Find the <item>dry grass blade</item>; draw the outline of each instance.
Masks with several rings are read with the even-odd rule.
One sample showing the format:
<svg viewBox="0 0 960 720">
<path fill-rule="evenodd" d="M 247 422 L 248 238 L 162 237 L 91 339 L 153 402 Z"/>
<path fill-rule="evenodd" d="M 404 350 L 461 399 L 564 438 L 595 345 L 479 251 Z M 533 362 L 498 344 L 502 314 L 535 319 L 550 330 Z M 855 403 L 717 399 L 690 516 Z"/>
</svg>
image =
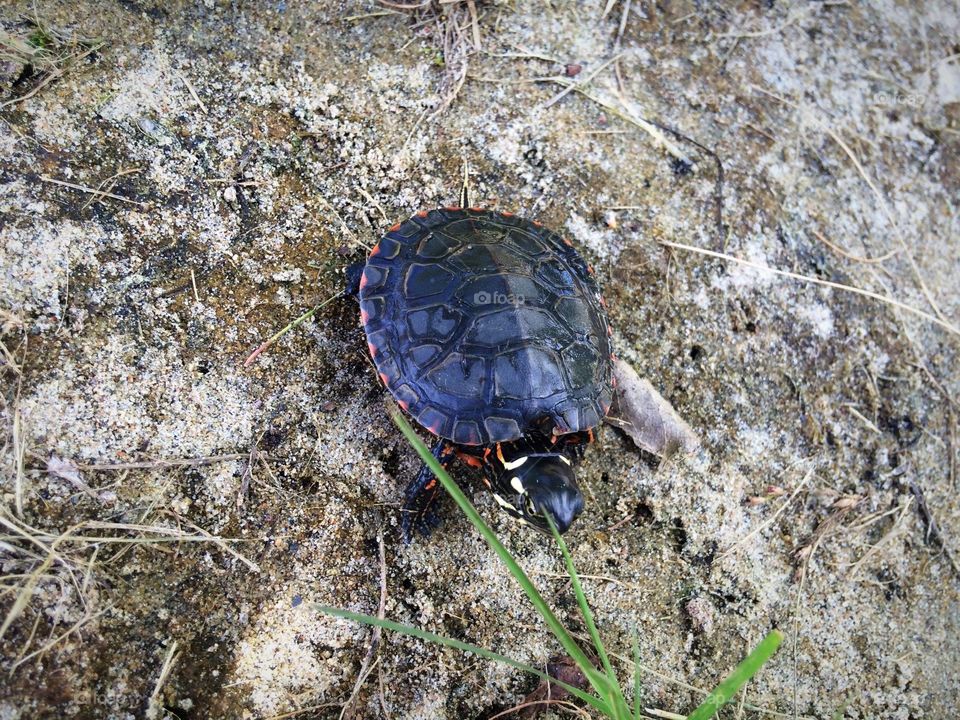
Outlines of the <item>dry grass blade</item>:
<svg viewBox="0 0 960 720">
<path fill-rule="evenodd" d="M 815 126 L 826 134 L 838 145 L 851 161 L 860 176 L 874 195 L 888 222 L 900 247 L 909 264 L 915 280 L 939 320 L 947 327 L 953 327 L 942 313 L 917 264 L 899 231 L 897 220 L 887 200 L 865 169 L 855 153 L 833 127 L 821 122 L 815 118 L 811 118 Z M 800 106 L 776 94 L 766 90 L 758 86 L 752 85 L 751 89 L 773 98 L 799 111 L 801 110 Z"/>
<path fill-rule="evenodd" d="M 584 709 L 579 707 L 568 701 L 552 699 L 538 700 L 527 701 L 513 706 L 490 717 L 486 720 L 495 720 L 513 715 L 523 717 L 533 717 L 529 715 L 519 715 L 523 710 L 548 709 L 552 707 L 563 709 L 568 711 L 572 714 L 590 720 L 592 716 Z"/>
<path fill-rule="evenodd" d="M 64 567 L 73 576 L 71 565 L 58 550 L 58 546 L 70 539 L 73 533 L 79 526 L 73 526 L 58 536 L 40 537 L 41 533 L 34 528 L 21 523 L 14 518 L 6 516 L 5 511 L 0 511 L 0 524 L 13 533 L 13 537 L 19 538 L 39 547 L 44 553 L 43 560 L 26 575 L 26 580 L 18 588 L 19 592 L 0 626 L 0 640 L 4 637 L 8 629 L 20 616 L 29 604 L 34 590 L 41 578 L 46 577 L 46 572 L 55 562 Z M 53 540 L 48 546 L 43 540 Z M 74 584 L 78 585 L 74 577 Z"/>
<path fill-rule="evenodd" d="M 95 199 L 104 198 L 109 198 L 142 207 L 146 207 L 145 203 L 137 201 L 112 193 L 69 182 L 55 179 L 41 174 L 40 178 L 42 181 L 79 191 L 93 194 Z"/>
<path fill-rule="evenodd" d="M 873 545 L 855 562 L 850 567 L 848 574 L 849 580 L 856 580 L 859 571 L 866 563 L 869 560 L 894 539 L 904 534 L 906 530 L 905 526 L 903 522 L 911 509 L 913 502 L 913 498 L 909 498 L 899 509 L 899 513 L 891 527 L 878 542 Z"/>
<path fill-rule="evenodd" d="M 437 107 L 431 114 L 433 118 L 437 117 L 454 102 L 465 82 L 469 68 L 470 44 L 463 33 L 463 29 L 469 21 L 476 34 L 480 32 L 470 20 L 469 9 L 455 4 L 442 14 L 436 15 L 436 23 L 439 36 L 443 38 L 443 60 L 444 72 L 440 92 L 441 100 Z"/>
<path fill-rule="evenodd" d="M 174 665 L 179 657 L 177 650 L 178 642 L 175 640 L 170 643 L 156 683 L 152 692 L 148 700 L 148 705 L 145 715 L 148 720 L 153 720 L 160 717 L 164 710 L 163 705 L 160 701 L 160 694 L 163 687 L 172 671 Z"/>
<path fill-rule="evenodd" d="M 52 584 L 60 587 L 61 598 L 71 593 L 83 607 L 84 616 L 66 631 L 29 653 L 35 638 L 39 620 L 46 615 L 39 613 L 10 671 L 39 656 L 109 609 L 93 612 L 87 595 L 96 582 L 98 552 L 105 545 L 118 544 L 130 546 L 188 542 L 213 543 L 256 572 L 260 567 L 229 546 L 233 540 L 215 536 L 192 524 L 192 533 L 177 528 L 155 525 L 88 521 L 75 524 L 62 531 L 40 529 L 20 521 L 4 508 L 0 506 L 0 526 L 6 533 L 0 537 L 0 545 L 7 567 L 16 570 L 7 574 L 5 579 L 11 583 L 2 589 L 2 595 L 13 595 L 0 627 L 0 639 L 5 638 L 13 625 L 23 618 L 39 590 Z M 54 616 L 50 634 L 55 631 L 60 620 Z"/>
<path fill-rule="evenodd" d="M 722 553 L 718 559 L 722 559 L 728 556 L 744 545 L 751 539 L 774 523 L 804 488 L 814 473 L 812 468 L 807 473 L 791 494 L 766 521 L 762 523 L 753 530 Z"/>
<path fill-rule="evenodd" d="M 733 32 L 721 33 L 714 36 L 718 39 L 730 39 L 739 40 L 745 38 L 760 38 L 778 34 L 780 33 L 795 23 L 804 19 L 812 12 L 814 6 L 799 6 L 790 10 L 787 19 L 780 25 L 765 30 L 741 32 Z"/>
<path fill-rule="evenodd" d="M 674 242 L 666 241 L 659 241 L 662 245 L 677 249 L 696 253 L 728 261 L 734 262 L 785 277 L 857 294 L 883 302 L 905 311 L 943 328 L 952 334 L 960 337 L 960 329 L 948 322 L 923 311 L 884 295 L 860 288 L 774 268 L 752 261 L 723 253 Z"/>
<path fill-rule="evenodd" d="M 187 88 L 189 93 L 199 108 L 204 114 L 208 113 L 207 108 L 198 95 L 193 85 L 185 75 L 180 75 L 181 80 Z"/>
<path fill-rule="evenodd" d="M 97 530 L 116 530 L 139 533 L 146 537 L 130 538 L 115 536 L 100 537 L 90 536 L 78 536 L 78 539 L 94 542 L 135 543 L 147 543 L 160 541 L 195 542 L 209 542 L 213 543 L 255 572 L 261 572 L 259 565 L 245 557 L 230 546 L 228 542 L 236 542 L 236 540 L 213 535 L 193 523 L 180 519 L 196 531 L 193 535 L 176 528 L 156 525 L 147 525 L 93 521 L 85 522 L 82 527 Z M 150 537 L 152 534 L 159 537 Z"/>
<path fill-rule="evenodd" d="M 855 262 L 869 264 L 877 264 L 882 263 L 897 255 L 901 251 L 898 249 L 892 250 L 876 258 L 871 258 L 855 255 L 845 250 L 831 241 L 815 228 L 810 231 L 822 242 L 835 252 L 840 255 Z"/>
<path fill-rule="evenodd" d="M 64 75 L 76 64 L 101 48 L 104 44 L 100 43 L 88 48 L 84 51 L 75 53 L 49 61 L 51 67 L 44 78 L 31 90 L 25 94 L 6 101 L 0 104 L 0 110 L 20 103 L 33 97 L 44 88 Z M 0 43 L 8 47 L 9 40 L 0 37 Z"/>
<path fill-rule="evenodd" d="M 353 717 L 356 713 L 355 702 L 361 688 L 374 667 L 374 659 L 382 637 L 382 628 L 375 626 L 372 631 L 370 643 L 350 696 L 344 704 L 339 717 L 342 720 L 347 717 Z M 380 585 L 380 596 L 377 617 L 381 620 L 385 619 L 386 613 L 387 591 L 387 571 L 383 531 L 381 527 L 377 536 L 380 573 L 379 577 Z"/>
<path fill-rule="evenodd" d="M 15 466 L 14 471 L 15 475 L 14 480 L 15 509 L 18 517 L 23 517 L 24 501 L 24 490 L 25 482 L 24 461 L 26 449 L 25 432 L 18 402 L 16 402 L 13 415 L 12 432 L 13 454 Z"/>
<path fill-rule="evenodd" d="M 560 92 L 542 104 L 542 108 L 546 109 L 551 107 L 568 94 L 573 91 L 581 91 L 591 82 L 604 70 L 619 59 L 623 53 L 618 53 L 602 63 L 594 70 L 579 81 L 572 81 Z"/>
<path fill-rule="evenodd" d="M 646 132 L 655 142 L 659 146 L 666 150 L 669 154 L 687 164 L 694 173 L 697 169 L 697 165 L 674 142 L 670 140 L 662 130 L 652 123 L 640 117 L 628 108 L 618 106 L 611 101 L 593 94 L 569 79 L 561 76 L 553 76 L 542 78 L 537 78 L 533 81 L 540 82 L 548 81 L 567 87 L 572 87 L 579 94 L 607 110 L 612 114 Z"/>
<path fill-rule="evenodd" d="M 10 666 L 10 673 L 12 673 L 19 667 L 33 658 L 41 656 L 75 632 L 76 632 L 83 626 L 108 612 L 112 607 L 107 607 L 95 613 L 85 615 L 78 620 L 65 632 L 49 641 L 41 647 L 34 651 L 20 658 Z"/>
<path fill-rule="evenodd" d="M 644 708 L 644 710 L 650 717 L 666 720 L 686 720 L 687 716 L 653 708 Z"/>
<path fill-rule="evenodd" d="M 104 180 L 99 184 L 95 194 L 80 208 L 84 210 L 92 204 L 99 201 L 106 196 L 104 193 L 104 187 L 108 191 L 110 191 L 118 179 L 125 176 L 141 172 L 142 168 L 135 167 L 129 169 L 121 170 Z"/>
<path fill-rule="evenodd" d="M 222 462 L 244 459 L 249 456 L 245 453 L 234 453 L 221 455 L 207 456 L 192 458 L 164 459 L 124 463 L 109 463 L 79 464 L 75 467 L 81 470 L 92 471 L 122 471 L 136 469 L 160 469 L 169 467 L 202 466 Z"/>
</svg>

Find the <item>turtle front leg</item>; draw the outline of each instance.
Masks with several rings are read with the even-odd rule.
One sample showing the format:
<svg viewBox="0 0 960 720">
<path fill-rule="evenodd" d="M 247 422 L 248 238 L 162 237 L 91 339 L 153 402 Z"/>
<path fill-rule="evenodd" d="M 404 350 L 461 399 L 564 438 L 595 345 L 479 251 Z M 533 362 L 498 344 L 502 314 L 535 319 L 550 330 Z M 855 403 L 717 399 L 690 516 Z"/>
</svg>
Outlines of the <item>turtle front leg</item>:
<svg viewBox="0 0 960 720">
<path fill-rule="evenodd" d="M 365 265 L 365 259 L 351 264 L 345 268 L 345 284 L 343 294 L 359 299 L 360 283 L 363 273 Z"/>
<path fill-rule="evenodd" d="M 410 482 L 405 491 L 405 497 L 401 517 L 401 527 L 403 539 L 406 544 L 411 543 L 414 529 L 425 537 L 429 537 L 432 531 L 440 525 L 440 520 L 432 507 L 437 497 L 440 487 L 440 483 L 428 465 L 424 463 L 415 479 Z M 432 454 L 444 468 L 452 461 L 456 454 L 451 444 L 443 439 L 439 439 L 432 449 Z"/>
</svg>

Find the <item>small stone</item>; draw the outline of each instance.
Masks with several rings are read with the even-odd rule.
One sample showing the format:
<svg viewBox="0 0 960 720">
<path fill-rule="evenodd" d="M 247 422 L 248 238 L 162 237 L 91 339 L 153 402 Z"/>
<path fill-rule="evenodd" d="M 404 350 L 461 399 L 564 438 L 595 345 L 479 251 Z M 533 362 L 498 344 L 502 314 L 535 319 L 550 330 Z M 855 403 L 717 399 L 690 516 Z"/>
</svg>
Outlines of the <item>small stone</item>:
<svg viewBox="0 0 960 720">
<path fill-rule="evenodd" d="M 299 268 L 291 268 L 279 271 L 273 274 L 272 278 L 275 282 L 298 283 L 302 281 L 303 277 L 303 271 Z"/>
<path fill-rule="evenodd" d="M 225 201 L 231 204 L 235 204 L 237 201 L 237 194 L 235 186 L 230 185 L 225 188 L 222 193 L 222 196 Z"/>
<path fill-rule="evenodd" d="M 693 629 L 698 633 L 708 636 L 711 635 L 714 629 L 714 622 L 715 610 L 713 605 L 706 597 L 700 596 L 690 600 L 685 607 L 686 612 L 690 618 Z"/>
<path fill-rule="evenodd" d="M 580 74 L 583 68 L 581 64 L 577 63 L 570 63 L 565 66 L 565 75 L 568 77 L 575 77 Z"/>
</svg>

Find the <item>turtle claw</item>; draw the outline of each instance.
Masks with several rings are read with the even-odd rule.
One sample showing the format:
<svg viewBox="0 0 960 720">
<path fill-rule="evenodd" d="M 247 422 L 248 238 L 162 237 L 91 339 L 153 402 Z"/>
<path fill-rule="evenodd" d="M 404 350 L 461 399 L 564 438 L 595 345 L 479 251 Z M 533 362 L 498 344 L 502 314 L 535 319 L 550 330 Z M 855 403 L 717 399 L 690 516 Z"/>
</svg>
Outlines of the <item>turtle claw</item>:
<svg viewBox="0 0 960 720">
<path fill-rule="evenodd" d="M 413 540 L 415 532 L 426 540 L 430 538 L 434 530 L 438 528 L 442 525 L 442 520 L 436 512 L 429 508 L 426 508 L 418 514 L 414 510 L 404 511 L 401 523 L 401 531 L 404 544 L 409 545 Z"/>
</svg>

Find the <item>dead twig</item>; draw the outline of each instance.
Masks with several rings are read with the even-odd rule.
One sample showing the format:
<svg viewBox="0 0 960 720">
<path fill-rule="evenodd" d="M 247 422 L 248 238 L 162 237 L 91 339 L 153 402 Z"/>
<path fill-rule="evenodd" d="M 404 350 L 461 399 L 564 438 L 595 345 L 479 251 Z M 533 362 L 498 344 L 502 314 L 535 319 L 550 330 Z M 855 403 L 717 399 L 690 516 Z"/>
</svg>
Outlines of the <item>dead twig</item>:
<svg viewBox="0 0 960 720">
<path fill-rule="evenodd" d="M 248 455 L 244 453 L 229 454 L 199 457 L 195 458 L 168 459 L 123 463 L 109 463 L 79 464 L 75 467 L 81 470 L 96 471 L 117 471 L 137 469 L 159 469 L 171 467 L 196 466 L 202 466 L 222 462 L 243 459 Z"/>
<path fill-rule="evenodd" d="M 355 709 L 353 705 L 364 683 L 374 667 L 374 659 L 381 640 L 382 629 L 378 626 L 373 628 L 369 645 L 350 696 L 344 704 L 340 714 L 340 720 L 354 715 Z M 377 617 L 382 620 L 385 618 L 387 595 L 387 570 L 382 526 L 378 531 L 377 537 L 380 572 L 380 596 Z"/>
<path fill-rule="evenodd" d="M 917 503 L 917 508 L 925 528 L 925 542 L 939 546 L 947 558 L 955 573 L 960 578 L 960 569 L 953 555 L 945 541 L 940 529 L 926 501 L 922 488 L 911 478 L 909 482 L 910 489 Z"/>
</svg>

